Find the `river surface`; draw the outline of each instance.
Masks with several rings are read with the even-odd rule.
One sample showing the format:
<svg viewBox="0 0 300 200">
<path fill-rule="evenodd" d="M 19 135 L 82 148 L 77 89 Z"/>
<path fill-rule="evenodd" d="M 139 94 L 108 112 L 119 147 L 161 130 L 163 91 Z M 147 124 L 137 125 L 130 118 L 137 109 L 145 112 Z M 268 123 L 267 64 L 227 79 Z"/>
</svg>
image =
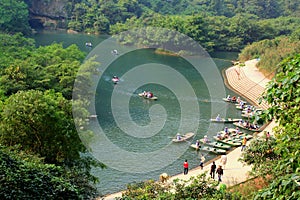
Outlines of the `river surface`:
<svg viewBox="0 0 300 200">
<path fill-rule="evenodd" d="M 95 98 L 95 111 L 98 116 L 96 121 L 92 122 L 101 127 L 107 139 L 124 151 L 129 152 L 128 156 L 135 153 L 146 154 L 150 152 L 158 152 L 166 147 L 164 153 L 169 152 L 169 159 L 153 160 L 150 156 L 143 164 L 149 166 L 151 170 L 140 171 L 139 159 L 133 160 L 129 157 L 118 158 L 119 166 L 109 163 L 106 169 L 93 169 L 93 174 L 98 177 L 100 181 L 97 185 L 100 193 L 104 194 L 117 192 L 126 188 L 126 184 L 152 179 L 157 180 L 162 171 L 172 175 L 179 174 L 183 171 L 182 164 L 186 158 L 191 168 L 198 167 L 201 153 L 205 155 L 207 161 L 216 156 L 205 152 L 198 152 L 188 146 L 205 135 L 211 138 L 219 131 L 224 128 L 225 124 L 211 124 L 209 119 L 223 112 L 227 117 L 240 118 L 241 112 L 235 109 L 234 105 L 222 101 L 223 94 L 212 95 L 211 85 L 207 85 L 208 80 L 213 82 L 220 76 L 214 73 L 209 74 L 204 77 L 180 57 L 157 54 L 151 49 L 143 49 L 123 55 L 119 55 L 109 67 L 103 71 L 97 87 L 96 92 L 99 96 Z M 176 92 L 162 84 L 151 83 L 138 86 L 130 80 L 126 73 L 139 65 L 147 65 L 148 62 L 152 65 L 147 67 L 171 66 L 185 78 L 193 89 L 194 94 L 184 93 L 190 88 L 181 84 L 177 84 L 175 79 L 172 84 L 175 88 Z M 48 45 L 54 42 L 61 43 L 66 47 L 75 43 L 80 49 L 88 54 L 100 43 L 109 37 L 79 34 L 67 34 L 63 32 L 43 32 L 35 35 L 36 45 Z M 231 64 L 231 60 L 236 59 L 238 53 L 219 52 L 210 54 L 220 73 Z M 185 132 L 194 132 L 196 136 L 188 142 L 177 144 L 170 142 L 178 131 Z M 140 127 L 149 125 L 156 133 L 150 136 L 146 135 L 137 138 L 134 130 L 131 130 L 132 122 Z M 158 97 L 158 101 L 148 101 L 137 95 L 144 90 L 153 92 Z M 116 85 L 112 84 L 111 79 L 113 75 L 121 76 L 121 81 Z M 128 99 L 127 105 L 122 106 L 118 100 L 113 103 L 113 98 L 122 99 Z M 114 156 L 114 149 L 107 149 L 102 153 L 110 156 Z M 224 87 L 224 94 L 237 95 L 222 85 L 213 87 Z M 184 103 L 191 114 L 184 114 L 180 103 Z M 169 76 L 168 71 L 162 71 L 151 76 Z M 91 42 L 94 47 L 86 47 L 85 42 Z M 118 123 L 114 112 L 118 112 Z M 128 112 L 131 118 L 129 123 L 127 117 Z M 189 125 L 180 127 L 181 122 Z M 123 170 L 125 165 L 131 170 Z M 107 51 L 110 51 L 112 47 L 107 46 Z M 193 106 L 196 101 L 199 108 Z M 177 95 L 178 93 L 187 95 Z"/>
</svg>

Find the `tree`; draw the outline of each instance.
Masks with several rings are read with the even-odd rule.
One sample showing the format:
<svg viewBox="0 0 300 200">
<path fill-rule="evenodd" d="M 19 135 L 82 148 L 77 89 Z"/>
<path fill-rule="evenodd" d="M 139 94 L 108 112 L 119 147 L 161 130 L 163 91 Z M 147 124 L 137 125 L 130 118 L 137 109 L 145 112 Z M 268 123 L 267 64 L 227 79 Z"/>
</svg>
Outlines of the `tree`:
<svg viewBox="0 0 300 200">
<path fill-rule="evenodd" d="M 79 184 L 76 177 L 69 171 L 62 167 L 51 164 L 44 164 L 42 159 L 39 158 L 26 152 L 20 151 L 16 148 L 10 148 L 0 145 L 0 172 L 1 176 L 0 183 L 0 193 L 1 199 L 90 199 L 96 196 L 97 194 L 96 188 L 88 184 L 88 182 Z"/>
<path fill-rule="evenodd" d="M 265 157 L 260 154 L 253 155 L 255 163 L 262 162 L 260 165 L 266 167 L 259 167 L 259 174 L 269 174 L 271 177 L 270 185 L 266 188 L 258 192 L 255 199 L 285 199 L 287 196 L 290 199 L 300 199 L 299 183 L 295 182 L 300 180 L 299 171 L 300 173 L 300 167 L 299 152 L 300 146 L 299 142 L 300 136 L 300 115 L 299 111 L 300 107 L 300 53 L 283 60 L 278 67 L 278 71 L 273 81 L 268 85 L 263 97 L 271 106 L 266 112 L 265 114 L 268 119 L 272 119 L 273 118 L 279 122 L 279 126 L 275 130 L 275 134 L 276 142 L 269 151 L 264 150 L 264 155 L 268 154 L 275 155 L 278 159 L 270 159 L 266 162 L 270 164 L 268 169 L 263 162 Z M 246 153 L 250 153 L 255 152 L 255 149 L 263 149 L 264 145 L 258 146 L 250 148 Z M 247 160 L 250 161 L 249 157 Z"/>
<path fill-rule="evenodd" d="M 21 149 L 32 152 L 45 158 L 46 163 L 60 164 L 69 162 L 80 159 L 80 152 L 84 152 L 85 150 L 75 129 L 71 111 L 71 103 L 63 97 L 60 93 L 56 93 L 50 90 L 45 92 L 31 90 L 27 91 L 21 91 L 12 95 L 4 102 L 0 125 L 1 131 L 1 144 L 10 146 L 13 145 L 21 145 Z"/>
<path fill-rule="evenodd" d="M 216 189 L 219 183 L 209 178 L 208 179 L 204 173 L 196 177 L 192 177 L 188 180 L 184 181 L 174 180 L 173 184 L 165 186 L 158 182 L 152 180 L 135 184 L 131 184 L 127 186 L 127 190 L 122 194 L 121 200 L 129 200 L 133 199 L 138 200 L 164 199 L 187 199 L 191 200 L 204 199 L 241 199 L 241 196 L 237 194 L 233 194 L 229 192 L 220 189 Z"/>
<path fill-rule="evenodd" d="M 23 0 L 13 0 L 15 1 L 9 0 L 1 0 L 0 3 L 0 30 L 4 32 L 11 33 L 21 32 L 24 34 L 29 34 L 32 32 L 31 31 L 28 20 L 29 20 L 28 8 L 26 2 L 25 4 Z"/>
</svg>

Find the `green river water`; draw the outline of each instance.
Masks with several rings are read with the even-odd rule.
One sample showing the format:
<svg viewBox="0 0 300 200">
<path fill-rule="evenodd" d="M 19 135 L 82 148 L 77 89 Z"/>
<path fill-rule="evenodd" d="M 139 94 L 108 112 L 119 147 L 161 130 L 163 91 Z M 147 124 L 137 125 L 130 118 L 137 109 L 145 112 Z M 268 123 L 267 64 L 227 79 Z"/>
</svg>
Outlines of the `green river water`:
<svg viewBox="0 0 300 200">
<path fill-rule="evenodd" d="M 183 169 L 182 165 L 185 159 L 189 160 L 190 168 L 198 167 L 201 153 L 205 155 L 207 161 L 216 156 L 205 152 L 197 152 L 188 146 L 196 140 L 207 134 L 210 138 L 224 128 L 225 124 L 211 124 L 209 119 L 223 112 L 229 117 L 240 118 L 240 111 L 236 110 L 233 104 L 229 104 L 222 101 L 223 93 L 212 95 L 214 91 L 218 92 L 217 88 L 225 88 L 224 94 L 237 95 L 223 85 L 217 85 L 219 76 L 214 73 L 207 73 L 204 78 L 185 60 L 180 57 L 157 54 L 151 49 L 141 49 L 117 56 L 106 70 L 102 71 L 96 90 L 95 109 L 98 118 L 90 124 L 95 123 L 95 130 L 99 125 L 109 141 L 124 151 L 129 152 L 128 157 L 124 156 L 118 158 L 118 165 L 105 162 L 107 158 L 101 159 L 101 147 L 97 157 L 109 167 L 105 169 L 93 169 L 93 174 L 98 177 L 100 181 L 97 186 L 102 194 L 113 193 L 126 188 L 126 184 L 151 179 L 157 180 L 162 171 L 172 175 L 181 173 Z M 81 50 L 90 53 L 100 43 L 108 37 L 78 34 L 67 34 L 63 32 L 45 32 L 34 35 L 37 46 L 50 44 L 54 42 L 62 43 L 65 47 L 72 44 L 78 45 Z M 165 85 L 152 82 L 140 85 L 136 85 L 127 73 L 135 67 L 145 65 L 147 69 L 162 66 L 171 66 L 173 70 L 183 75 L 193 89 L 194 95 L 187 93 L 188 88 L 179 83 L 177 79 L 172 80 L 167 70 L 155 71 L 151 76 L 151 71 L 146 71 L 151 77 L 171 80 L 172 86 L 176 89 L 175 93 Z M 136 153 L 158 152 L 166 146 L 169 148 L 164 151 L 170 153 L 169 160 L 162 156 L 161 159 L 146 158 L 144 165 L 153 166 L 150 171 L 142 171 L 138 166 L 139 159 L 132 160 L 130 156 Z M 210 54 L 220 73 L 227 67 L 231 65 L 231 60 L 236 59 L 237 54 L 228 52 L 219 52 Z M 177 144 L 171 143 L 171 138 L 177 134 L 179 128 L 182 132 L 195 132 L 196 136 L 188 142 Z M 138 137 L 133 134 L 138 134 L 140 129 L 132 130 L 132 122 L 139 127 L 150 125 L 155 134 Z M 140 98 L 137 94 L 145 90 L 152 90 L 159 101 L 151 101 Z M 103 153 L 103 158 L 116 155 L 115 149 L 110 145 Z M 122 78 L 117 85 L 112 84 L 111 78 L 115 74 Z M 185 103 L 190 113 L 184 115 L 180 103 Z M 92 42 L 93 48 L 84 46 L 86 42 Z M 129 100 L 124 106 L 120 102 L 122 98 Z M 207 80 L 211 81 L 215 89 L 211 89 L 212 85 L 207 85 Z M 197 102 L 199 108 L 194 108 L 193 102 Z M 185 123 L 188 125 L 180 127 L 179 123 Z M 112 47 L 107 46 L 107 51 L 111 51 Z M 116 111 L 119 121 L 116 123 Z M 201 113 L 194 116 L 193 112 Z M 205 67 L 205 61 L 200 65 Z M 125 117 L 129 113 L 130 119 Z M 177 149 L 184 149 L 183 153 Z M 177 95 L 176 93 L 185 94 L 186 95 Z M 119 99 L 113 101 L 113 97 Z M 128 134 L 129 130 L 133 135 Z M 197 117 L 195 124 L 195 116 Z"/>
</svg>

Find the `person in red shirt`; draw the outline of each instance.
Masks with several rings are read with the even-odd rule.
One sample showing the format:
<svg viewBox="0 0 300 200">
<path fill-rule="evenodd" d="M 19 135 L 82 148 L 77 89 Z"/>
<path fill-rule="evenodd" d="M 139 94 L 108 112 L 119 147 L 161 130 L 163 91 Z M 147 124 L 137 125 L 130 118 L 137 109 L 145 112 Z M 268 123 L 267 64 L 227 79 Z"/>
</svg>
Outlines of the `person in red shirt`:
<svg viewBox="0 0 300 200">
<path fill-rule="evenodd" d="M 186 159 L 183 165 L 184 169 L 184 175 L 188 174 L 188 163 Z"/>
</svg>

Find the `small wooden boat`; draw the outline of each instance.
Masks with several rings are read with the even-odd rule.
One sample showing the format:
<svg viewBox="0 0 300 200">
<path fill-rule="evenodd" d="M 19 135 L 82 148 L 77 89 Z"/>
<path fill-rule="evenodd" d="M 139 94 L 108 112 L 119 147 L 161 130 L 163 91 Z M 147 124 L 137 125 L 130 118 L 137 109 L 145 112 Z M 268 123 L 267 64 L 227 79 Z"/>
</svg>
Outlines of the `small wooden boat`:
<svg viewBox="0 0 300 200">
<path fill-rule="evenodd" d="M 211 147 L 207 146 L 202 146 L 198 148 L 197 148 L 196 144 L 193 144 L 189 146 L 196 149 L 196 150 L 200 150 L 209 152 L 217 154 L 226 154 L 226 150 L 218 148 Z"/>
<path fill-rule="evenodd" d="M 232 139 L 236 141 L 239 140 L 241 141 L 239 141 L 240 143 L 245 136 L 248 140 L 249 139 L 253 138 L 253 136 L 249 134 L 244 133 L 239 130 L 233 129 L 234 128 L 230 128 L 228 129 L 229 133 L 228 136 L 227 134 L 228 139 Z M 222 138 L 224 138 L 225 134 L 226 136 L 225 131 L 221 131 L 218 133 L 220 133 Z"/>
<path fill-rule="evenodd" d="M 245 114 L 241 114 L 241 117 L 244 118 L 250 118 L 254 117 L 254 114 L 252 113 L 249 113 Z"/>
<path fill-rule="evenodd" d="M 95 113 L 94 115 L 90 115 L 89 118 L 97 119 L 96 118 L 98 117 Z"/>
<path fill-rule="evenodd" d="M 195 134 L 191 132 L 189 132 L 185 134 L 181 136 L 180 135 L 180 139 L 177 138 L 178 134 L 172 139 L 172 142 L 177 142 L 175 143 L 182 142 L 183 142 L 187 140 L 192 138 Z"/>
<path fill-rule="evenodd" d="M 116 84 L 119 82 L 119 78 L 117 76 L 113 76 L 112 81 L 115 85 Z"/>
<path fill-rule="evenodd" d="M 243 119 L 239 119 L 225 118 L 221 118 L 219 119 L 209 119 L 213 122 L 225 123 L 229 123 L 238 122 Z"/>
<path fill-rule="evenodd" d="M 216 136 L 212 137 L 217 141 L 228 145 L 233 146 L 235 147 L 240 146 L 242 145 L 241 140 L 233 139 L 220 139 Z"/>
<path fill-rule="evenodd" d="M 145 98 L 146 99 L 152 100 L 156 100 L 159 99 L 155 96 L 149 98 L 149 97 L 146 96 L 148 95 L 145 95 L 142 93 L 137 94 L 141 97 Z"/>
<path fill-rule="evenodd" d="M 246 127 L 238 122 L 234 122 L 233 125 L 237 126 L 237 127 L 251 131 L 256 132 L 260 131 L 260 128 L 250 128 Z"/>
<path fill-rule="evenodd" d="M 234 103 L 237 102 L 230 99 L 226 98 L 221 98 L 224 100 L 222 101 Z"/>
<path fill-rule="evenodd" d="M 88 47 L 92 47 L 93 46 L 91 42 L 87 42 L 84 44 Z"/>
<path fill-rule="evenodd" d="M 226 144 L 215 141 L 210 141 L 206 142 L 205 143 L 203 139 L 198 140 L 202 143 L 204 144 L 202 145 L 210 146 L 215 148 L 226 149 L 224 150 L 228 150 L 232 147 L 230 145 L 226 145 Z"/>
<path fill-rule="evenodd" d="M 246 107 L 246 105 L 240 106 L 241 105 L 236 105 L 236 109 L 240 110 L 244 110 Z"/>
<path fill-rule="evenodd" d="M 118 51 L 115 49 L 111 51 L 111 54 L 117 56 L 115 55 L 119 55 Z"/>
</svg>

